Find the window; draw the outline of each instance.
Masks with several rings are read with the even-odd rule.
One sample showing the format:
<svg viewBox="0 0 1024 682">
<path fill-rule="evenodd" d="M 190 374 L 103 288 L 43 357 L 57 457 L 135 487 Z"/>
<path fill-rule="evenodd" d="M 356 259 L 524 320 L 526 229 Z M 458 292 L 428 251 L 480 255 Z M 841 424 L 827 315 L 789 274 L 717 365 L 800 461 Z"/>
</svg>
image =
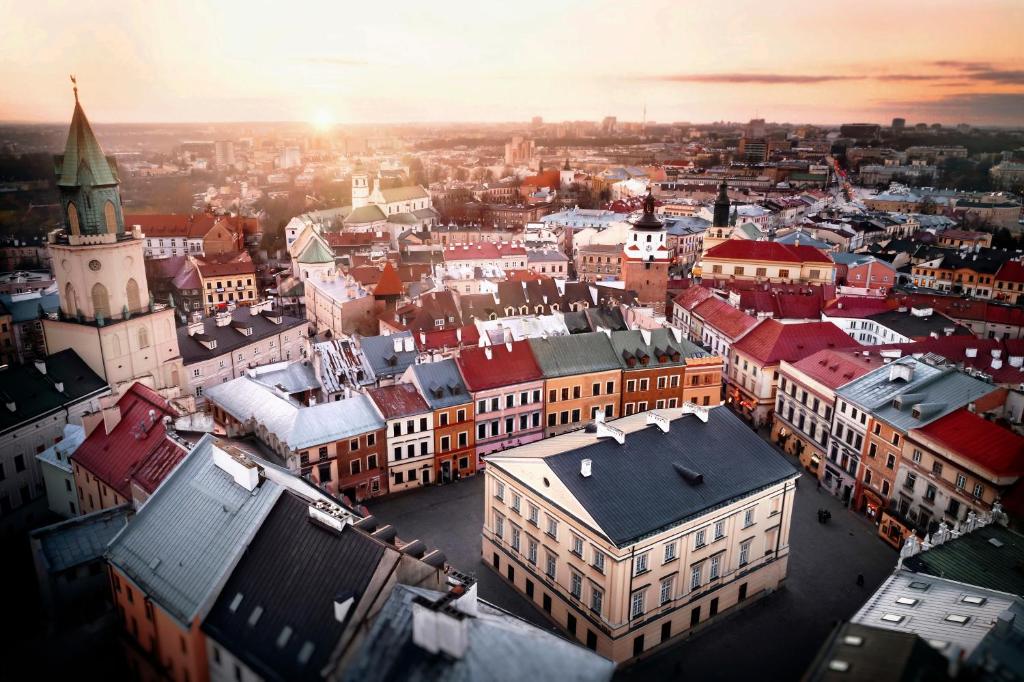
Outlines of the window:
<svg viewBox="0 0 1024 682">
<path fill-rule="evenodd" d="M 444 412 L 439 415 L 439 426 L 443 427 L 448 425 L 449 420 L 448 417 L 448 413 Z"/>
<path fill-rule="evenodd" d="M 548 516 L 547 519 L 547 528 L 546 532 L 553 538 L 557 538 L 558 521 L 554 517 Z"/>
<path fill-rule="evenodd" d="M 966 477 L 962 474 L 958 473 L 956 476 L 956 488 L 963 490 L 966 486 Z"/>
<path fill-rule="evenodd" d="M 712 557 L 711 556 L 710 563 L 709 580 L 714 580 L 718 578 L 720 574 L 720 564 L 722 555 L 720 554 Z"/>
<path fill-rule="evenodd" d="M 515 398 L 514 394 L 510 394 L 505 396 L 505 404 L 506 408 L 511 408 L 515 406 Z"/>
<path fill-rule="evenodd" d="M 666 563 L 673 560 L 677 558 L 677 542 L 670 542 L 665 545 L 664 550 L 664 562 Z"/>
<path fill-rule="evenodd" d="M 660 586 L 660 604 L 663 605 L 671 601 L 672 599 L 674 576 L 669 576 L 661 581 Z"/>
<path fill-rule="evenodd" d="M 531 564 L 536 565 L 537 563 L 537 555 L 538 545 L 537 541 L 532 538 L 529 538 L 528 543 L 527 559 Z"/>
<path fill-rule="evenodd" d="M 593 383 L 592 386 L 592 394 L 590 395 L 595 396 L 600 395 L 600 390 L 601 386 L 600 383 Z"/>
<path fill-rule="evenodd" d="M 937 477 L 941 476 L 943 468 L 943 465 L 939 462 L 933 462 L 932 469 L 932 474 Z"/>
<path fill-rule="evenodd" d="M 984 492 L 984 486 L 979 483 L 974 485 L 973 490 L 973 496 L 977 498 L 981 498 Z"/>
<path fill-rule="evenodd" d="M 597 570 L 602 573 L 604 573 L 605 567 L 605 557 L 604 553 L 594 548 L 592 551 L 593 556 L 592 561 L 592 566 Z"/>
<path fill-rule="evenodd" d="M 515 512 L 520 514 L 521 504 L 521 496 L 517 493 L 513 491 L 512 496 L 511 508 Z"/>
<path fill-rule="evenodd" d="M 748 540 L 740 544 L 739 560 L 738 563 L 739 566 L 744 566 L 749 562 L 749 558 L 751 542 L 752 541 Z"/>
<path fill-rule="evenodd" d="M 634 567 L 634 575 L 639 575 L 648 571 L 648 552 L 635 556 Z"/>
<path fill-rule="evenodd" d="M 516 552 L 520 551 L 521 541 L 521 530 L 517 527 L 513 525 L 511 529 L 511 543 L 512 547 Z"/>
<path fill-rule="evenodd" d="M 601 614 L 603 605 L 603 591 L 596 587 L 592 587 L 590 607 L 593 612 L 599 615 Z"/>
<path fill-rule="evenodd" d="M 573 597 L 577 599 L 581 599 L 582 593 L 582 576 L 574 570 L 571 574 L 570 587 L 570 592 Z"/>
<path fill-rule="evenodd" d="M 691 567 L 690 586 L 690 590 L 694 590 L 700 588 L 702 577 L 702 564 L 698 564 Z"/>
<path fill-rule="evenodd" d="M 546 565 L 545 572 L 547 576 L 553 580 L 557 579 L 556 578 L 556 573 L 557 563 L 556 558 L 553 554 L 548 553 L 546 557 Z"/>
<path fill-rule="evenodd" d="M 921 450 L 914 448 L 912 455 L 912 461 L 915 463 L 920 463 L 922 458 L 922 454 L 923 454 Z"/>
<path fill-rule="evenodd" d="M 886 466 L 889 469 L 894 469 L 896 458 L 892 453 L 889 453 L 887 457 Z"/>
<path fill-rule="evenodd" d="M 369 433 L 366 438 L 367 446 L 374 446 L 375 444 L 375 434 L 373 433 Z"/>
<path fill-rule="evenodd" d="M 645 610 L 644 601 L 644 593 L 642 590 L 635 592 L 631 595 L 630 617 L 633 618 L 638 618 L 642 616 Z"/>
<path fill-rule="evenodd" d="M 503 501 L 505 492 L 505 485 L 502 481 L 497 481 L 495 489 L 495 497 L 499 500 Z"/>
<path fill-rule="evenodd" d="M 350 451 L 354 451 L 358 450 L 359 446 L 359 442 L 358 438 L 350 440 Z"/>
<path fill-rule="evenodd" d="M 725 535 L 725 520 L 720 520 L 715 523 L 714 528 L 714 539 L 717 540 L 723 538 Z"/>
<path fill-rule="evenodd" d="M 573 534 L 572 537 L 572 553 L 581 558 L 583 557 L 584 543 L 582 538 Z"/>
<path fill-rule="evenodd" d="M 529 509 L 528 518 L 529 522 L 536 526 L 539 525 L 538 518 L 539 520 L 539 508 L 533 504 L 529 504 Z"/>
<path fill-rule="evenodd" d="M 376 454 L 372 454 L 367 457 L 367 469 L 373 469 L 377 468 L 377 458 Z"/>
<path fill-rule="evenodd" d="M 451 449 L 450 444 L 450 436 L 443 436 L 440 440 L 440 446 L 441 452 L 446 452 Z"/>
<path fill-rule="evenodd" d="M 744 515 L 744 528 L 751 526 L 754 522 L 754 514 L 755 508 L 752 507 L 745 510 Z"/>
<path fill-rule="evenodd" d="M 499 538 L 503 538 L 504 534 L 504 517 L 499 514 L 495 514 L 495 535 Z"/>
<path fill-rule="evenodd" d="M 694 540 L 694 548 L 697 549 L 705 546 L 706 542 L 706 529 L 700 529 L 695 533 Z"/>
</svg>

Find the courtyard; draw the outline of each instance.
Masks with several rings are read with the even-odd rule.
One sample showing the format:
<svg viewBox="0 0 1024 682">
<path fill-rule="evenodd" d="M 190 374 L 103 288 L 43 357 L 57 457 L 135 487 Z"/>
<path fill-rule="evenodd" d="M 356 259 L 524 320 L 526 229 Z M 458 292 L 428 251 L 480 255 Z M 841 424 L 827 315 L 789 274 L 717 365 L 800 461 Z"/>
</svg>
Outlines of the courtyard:
<svg viewBox="0 0 1024 682">
<path fill-rule="evenodd" d="M 813 479 L 804 474 L 798 485 L 792 525 L 789 573 L 784 588 L 738 612 L 728 614 L 680 643 L 655 652 L 619 671 L 617 679 L 667 679 L 681 675 L 712 680 L 752 679 L 762 677 L 781 680 L 798 680 L 835 623 L 851 617 L 868 596 L 895 567 L 897 554 L 876 535 L 875 527 L 866 520 L 847 511 L 837 499 L 818 489 Z M 429 548 L 441 548 L 452 567 L 477 577 L 479 596 L 545 629 L 556 629 L 543 615 L 480 560 L 484 478 L 482 474 L 450 484 L 433 487 L 367 504 L 371 512 L 381 521 L 395 525 L 404 540 L 421 539 Z M 829 524 L 820 524 L 816 518 L 819 507 L 833 512 Z M 857 574 L 864 575 L 864 586 L 857 586 Z"/>
</svg>

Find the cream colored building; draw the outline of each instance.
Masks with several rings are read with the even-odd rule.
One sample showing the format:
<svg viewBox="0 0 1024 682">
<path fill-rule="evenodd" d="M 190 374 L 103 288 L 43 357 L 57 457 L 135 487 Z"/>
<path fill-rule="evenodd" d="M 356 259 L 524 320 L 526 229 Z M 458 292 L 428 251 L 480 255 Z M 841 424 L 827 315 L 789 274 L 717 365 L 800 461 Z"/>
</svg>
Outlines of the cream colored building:
<svg viewBox="0 0 1024 682">
<path fill-rule="evenodd" d="M 43 320 L 47 351 L 52 354 L 71 347 L 117 393 L 136 379 L 169 397 L 176 397 L 182 368 L 176 335 L 173 308 L 152 302 L 144 267 L 144 236 L 139 229 L 125 231 L 115 162 L 104 156 L 77 101 L 64 154 L 55 158 L 57 181 L 65 227 L 49 234 L 49 248 L 61 302 L 59 314 Z"/>
<path fill-rule="evenodd" d="M 641 413 L 597 426 L 594 433 L 579 431 L 487 456 L 484 527 L 482 544 L 483 560 L 572 638 L 617 663 L 638 657 L 665 643 L 679 641 L 718 616 L 776 589 L 786 578 L 796 470 L 726 408 L 700 408 L 689 403 L 682 409 Z"/>
</svg>

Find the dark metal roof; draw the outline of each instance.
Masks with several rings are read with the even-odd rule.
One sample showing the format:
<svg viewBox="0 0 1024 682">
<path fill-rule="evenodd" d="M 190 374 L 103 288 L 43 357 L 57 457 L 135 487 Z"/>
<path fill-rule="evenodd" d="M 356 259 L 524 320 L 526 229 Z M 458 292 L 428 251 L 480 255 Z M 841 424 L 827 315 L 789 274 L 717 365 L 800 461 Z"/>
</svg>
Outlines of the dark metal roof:
<svg viewBox="0 0 1024 682">
<path fill-rule="evenodd" d="M 384 555 L 385 547 L 357 530 L 347 528 L 339 533 L 316 524 L 308 518 L 308 502 L 287 490 L 280 497 L 231 575 L 203 624 L 202 629 L 244 662 L 264 680 L 319 680 L 321 671 L 339 640 L 345 624 L 336 620 L 334 613 L 335 595 L 349 593 L 358 602 Z M 299 662 L 299 654 L 307 642 L 312 644 L 312 653 L 304 664 Z M 258 619 L 252 624 L 255 609 L 261 609 Z M 238 594 L 242 598 L 232 609 Z M 287 638 L 282 632 L 290 628 Z"/>
<path fill-rule="evenodd" d="M 46 374 L 40 372 L 33 363 L 13 367 L 0 371 L 0 395 L 4 404 L 0 406 L 0 433 L 24 422 L 37 419 L 53 410 L 74 404 L 105 389 L 107 383 L 91 370 L 72 348 L 45 357 Z M 12 411 L 7 405 L 15 406 Z"/>
<path fill-rule="evenodd" d="M 904 567 L 915 572 L 938 576 L 954 581 L 1012 594 L 1024 595 L 1024 535 L 995 524 L 990 524 L 917 554 L 904 560 Z"/>
<path fill-rule="evenodd" d="M 252 315 L 248 307 L 240 307 L 232 312 L 232 323 L 222 326 L 216 326 L 215 317 L 204 318 L 204 333 L 189 337 L 187 326 L 177 328 L 178 343 L 183 361 L 185 365 L 231 353 L 236 349 L 255 343 L 285 331 L 300 327 L 306 324 L 306 320 L 281 314 L 281 324 L 275 324 L 263 313 Z M 199 341 L 216 340 L 216 348 L 209 349 Z M 246 335 L 239 330 L 239 326 L 252 328 L 252 335 Z"/>
<path fill-rule="evenodd" d="M 939 682 L 950 679 L 947 674 L 948 664 L 947 659 L 919 636 L 911 632 L 902 632 L 852 623 L 845 623 L 836 628 L 822 647 L 803 679 L 807 682 L 843 681 L 858 682 L 894 682 L 928 680 Z M 830 665 L 840 666 L 843 662 L 850 667 L 844 671 L 832 669 Z"/>
<path fill-rule="evenodd" d="M 625 546 L 796 475 L 794 467 L 771 446 L 756 434 L 727 408 L 711 408 L 707 424 L 692 415 L 673 420 L 668 434 L 653 426 L 627 434 L 624 446 L 611 439 L 544 458 L 546 463 L 616 545 Z M 694 486 L 682 478 L 676 468 L 677 464 L 702 475 L 703 483 Z M 584 458 L 592 460 L 592 476 L 584 478 L 580 474 L 580 463 Z"/>
<path fill-rule="evenodd" d="M 455 361 L 451 358 L 436 362 L 414 365 L 413 369 L 422 391 L 422 395 L 431 408 L 435 410 L 472 402 L 472 398 L 462 379 Z"/>
</svg>

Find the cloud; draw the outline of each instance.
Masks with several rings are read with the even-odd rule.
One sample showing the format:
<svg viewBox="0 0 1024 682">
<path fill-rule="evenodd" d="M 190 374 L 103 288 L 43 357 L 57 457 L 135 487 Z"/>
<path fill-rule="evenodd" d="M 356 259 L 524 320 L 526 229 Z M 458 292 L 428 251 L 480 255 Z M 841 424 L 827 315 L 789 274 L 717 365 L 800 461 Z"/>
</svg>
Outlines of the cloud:
<svg viewBox="0 0 1024 682">
<path fill-rule="evenodd" d="M 987 62 L 968 61 L 956 60 L 940 60 L 930 62 L 931 65 L 940 68 L 964 71 L 987 70 L 992 68 L 991 63 Z"/>
<path fill-rule="evenodd" d="M 1001 68 L 988 62 L 945 60 L 930 62 L 933 66 L 958 72 L 956 76 L 974 81 L 1008 85 L 1024 85 L 1024 70 Z"/>
<path fill-rule="evenodd" d="M 885 111 L 898 110 L 905 110 L 918 116 L 925 116 L 950 120 L 958 120 L 1009 125 L 1019 125 L 1024 123 L 1024 92 L 1019 93 L 958 93 L 945 96 L 935 100 L 913 101 L 894 101 L 882 102 L 878 108 Z"/>
<path fill-rule="evenodd" d="M 308 57 L 300 58 L 299 61 L 310 64 L 326 65 L 331 66 L 369 66 L 367 61 L 342 57 L 324 56 Z"/>
<path fill-rule="evenodd" d="M 936 74 L 912 74 L 898 73 L 896 74 L 884 74 L 874 75 L 870 77 L 875 80 L 882 81 L 926 81 L 947 80 L 951 76 Z"/>
<path fill-rule="evenodd" d="M 654 80 L 669 82 L 719 83 L 732 84 L 810 84 L 837 81 L 855 80 L 861 78 L 857 76 L 790 74 L 754 73 L 720 73 L 716 74 L 671 74 L 649 77 Z"/>
</svg>

